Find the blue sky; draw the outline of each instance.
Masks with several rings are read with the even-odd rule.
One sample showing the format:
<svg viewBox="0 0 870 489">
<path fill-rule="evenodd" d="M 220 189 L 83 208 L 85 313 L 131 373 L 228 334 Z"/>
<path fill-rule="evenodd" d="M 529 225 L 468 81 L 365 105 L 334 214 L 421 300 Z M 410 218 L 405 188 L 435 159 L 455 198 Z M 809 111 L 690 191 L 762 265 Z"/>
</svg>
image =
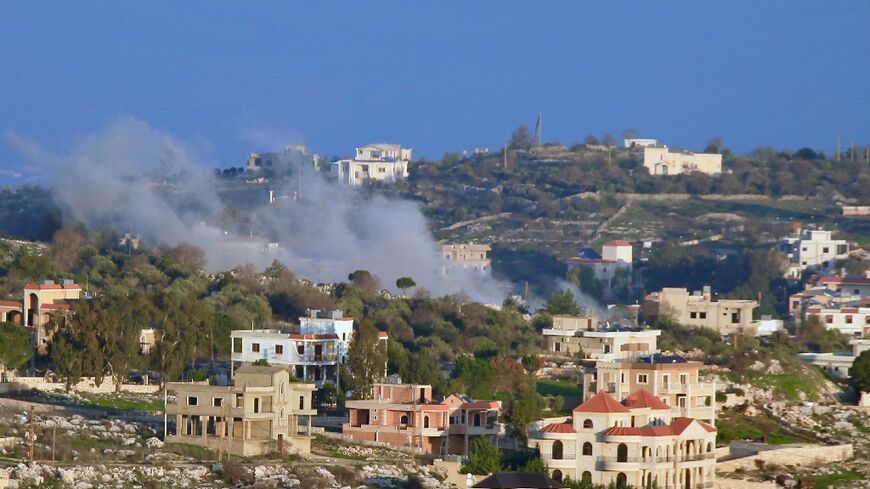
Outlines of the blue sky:
<svg viewBox="0 0 870 489">
<path fill-rule="evenodd" d="M 399 142 L 415 148 L 417 156 L 440 157 L 443 152 L 476 146 L 499 147 L 518 124 L 533 125 L 537 112 L 544 112 L 544 139 L 570 143 L 608 132 L 618 137 L 626 127 L 676 146 L 701 149 L 711 137 L 720 136 L 733 150 L 746 151 L 762 144 L 786 149 L 808 146 L 831 151 L 839 128 L 845 142 L 870 143 L 870 1 L 779 1 L 423 2 L 211 2 L 61 2 L 7 1 L 0 3 L 0 132 L 15 131 L 57 151 L 120 117 L 132 116 L 197 145 L 209 166 L 242 166 L 248 152 L 286 143 L 303 143 L 324 155 L 350 154 L 355 145 L 375 141 Z M 0 182 L 15 183 L 8 171 L 26 171 L 23 157 L 5 141 L 0 144 Z"/>
</svg>

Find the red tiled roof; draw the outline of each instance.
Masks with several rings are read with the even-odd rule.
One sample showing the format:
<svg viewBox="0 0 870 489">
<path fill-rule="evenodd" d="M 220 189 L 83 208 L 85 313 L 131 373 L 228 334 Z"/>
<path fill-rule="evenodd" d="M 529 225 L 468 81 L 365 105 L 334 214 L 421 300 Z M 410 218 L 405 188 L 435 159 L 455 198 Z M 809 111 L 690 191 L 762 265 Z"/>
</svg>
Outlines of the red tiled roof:
<svg viewBox="0 0 870 489">
<path fill-rule="evenodd" d="M 605 243 L 603 246 L 622 247 L 631 246 L 631 244 L 623 240 L 619 239 Z"/>
<path fill-rule="evenodd" d="M 568 263 L 600 263 L 613 264 L 618 263 L 614 260 L 598 259 L 584 258 L 576 257 L 572 257 L 567 260 Z"/>
<path fill-rule="evenodd" d="M 20 301 L 10 300 L 0 300 L 0 306 L 12 307 L 16 307 L 19 308 L 23 307 L 21 302 Z"/>
<path fill-rule="evenodd" d="M 870 284 L 870 278 L 864 277 L 821 277 L 818 282 L 825 283 L 830 283 L 834 284 L 838 283 L 847 284 Z"/>
<path fill-rule="evenodd" d="M 716 428 L 704 422 L 692 418 L 678 417 L 673 419 L 670 425 L 637 427 L 612 427 L 605 431 L 603 435 L 610 436 L 672 436 L 680 434 L 694 422 L 696 422 L 709 432 L 717 432 Z"/>
<path fill-rule="evenodd" d="M 611 413 L 628 413 L 631 411 L 602 390 L 585 402 L 574 408 L 573 412 Z"/>
<path fill-rule="evenodd" d="M 290 333 L 287 337 L 291 339 L 304 340 L 319 340 L 334 339 L 338 339 L 338 336 L 335 334 L 308 334 Z"/>
<path fill-rule="evenodd" d="M 51 303 L 47 303 L 49 304 L 42 304 L 39 309 L 56 310 L 67 310 L 71 309 L 71 308 L 70 304 L 63 303 L 57 304 Z"/>
<path fill-rule="evenodd" d="M 378 334 L 379 337 L 381 338 L 388 337 L 388 333 L 383 331 L 379 331 Z"/>
<path fill-rule="evenodd" d="M 463 403 L 460 407 L 463 409 L 498 409 L 500 406 L 498 401 L 474 401 Z"/>
<path fill-rule="evenodd" d="M 546 426 L 541 429 L 541 432 L 548 433 L 576 433 L 575 429 L 570 421 L 559 423 L 553 423 Z"/>
<path fill-rule="evenodd" d="M 665 403 L 643 388 L 623 399 L 622 404 L 630 409 L 639 408 L 650 408 L 656 410 L 670 410 L 670 406 Z"/>
<path fill-rule="evenodd" d="M 33 282 L 25 284 L 25 290 L 71 290 L 82 289 L 78 284 L 58 284 L 54 283 L 48 284 L 41 284 Z"/>
<path fill-rule="evenodd" d="M 858 308 L 843 308 L 839 310 L 842 313 L 857 313 L 859 312 Z"/>
</svg>

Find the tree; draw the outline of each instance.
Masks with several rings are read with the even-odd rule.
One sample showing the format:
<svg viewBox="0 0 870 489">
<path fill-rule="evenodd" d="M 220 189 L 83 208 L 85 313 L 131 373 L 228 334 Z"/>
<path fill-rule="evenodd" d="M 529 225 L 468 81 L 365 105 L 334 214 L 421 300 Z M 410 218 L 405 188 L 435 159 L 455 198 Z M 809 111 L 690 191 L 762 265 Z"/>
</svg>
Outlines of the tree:
<svg viewBox="0 0 870 489">
<path fill-rule="evenodd" d="M 385 375 L 385 366 L 387 360 L 386 349 L 386 342 L 379 341 L 379 332 L 371 322 L 363 321 L 354 335 L 348 350 L 348 361 L 351 377 L 351 385 L 355 399 L 368 399 L 372 397 L 374 383 L 380 381 Z"/>
<path fill-rule="evenodd" d="M 525 440 L 527 436 L 527 427 L 533 420 L 540 419 L 544 406 L 543 399 L 532 389 L 527 387 L 520 389 L 511 395 L 508 401 L 505 418 L 510 425 L 515 436 Z"/>
<path fill-rule="evenodd" d="M 396 286 L 401 289 L 402 289 L 403 293 L 403 297 L 407 297 L 407 289 L 417 286 L 415 282 L 411 277 L 401 277 L 396 280 Z"/>
<path fill-rule="evenodd" d="M 475 438 L 470 451 L 468 463 L 465 468 L 465 472 L 477 475 L 488 475 L 500 471 L 502 467 L 502 456 L 500 450 L 491 443 L 487 437 L 480 436 Z"/>
<path fill-rule="evenodd" d="M 83 240 L 82 236 L 70 229 L 66 228 L 62 228 L 54 233 L 51 245 L 51 253 L 54 266 L 57 271 L 63 273 L 68 272 L 77 262 L 81 251 Z"/>
<path fill-rule="evenodd" d="M 575 315 L 580 314 L 580 307 L 576 304 L 572 291 L 565 289 L 553 293 L 547 300 L 545 306 L 545 311 L 552 315 L 559 315 L 563 314 L 568 315 Z"/>
<path fill-rule="evenodd" d="M 870 350 L 865 350 L 856 358 L 850 370 L 851 378 L 860 392 L 870 392 Z"/>
<path fill-rule="evenodd" d="M 363 292 L 364 297 L 370 299 L 377 295 L 381 287 L 378 278 L 366 270 L 356 270 L 348 275 L 348 280 L 358 289 Z"/>
<path fill-rule="evenodd" d="M 32 351 L 28 335 L 24 331 L 19 325 L 9 322 L 2 322 L 0 325 L 0 372 L 4 372 L 7 369 L 17 369 L 26 363 L 32 357 Z"/>
<path fill-rule="evenodd" d="M 531 148 L 534 142 L 533 137 L 528 128 L 524 125 L 514 130 L 511 136 L 509 147 L 513 149 L 527 149 Z"/>
</svg>

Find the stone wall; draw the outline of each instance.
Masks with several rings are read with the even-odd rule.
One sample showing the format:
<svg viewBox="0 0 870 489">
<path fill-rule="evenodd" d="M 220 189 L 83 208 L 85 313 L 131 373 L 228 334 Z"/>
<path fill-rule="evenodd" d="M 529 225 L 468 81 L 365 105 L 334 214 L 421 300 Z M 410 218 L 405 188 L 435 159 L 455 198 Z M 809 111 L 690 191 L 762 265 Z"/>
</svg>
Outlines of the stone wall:
<svg viewBox="0 0 870 489">
<path fill-rule="evenodd" d="M 754 470 L 758 459 L 768 464 L 803 466 L 849 460 L 853 455 L 853 446 L 848 444 L 828 446 L 805 444 L 807 445 L 785 445 L 780 448 L 760 452 L 755 455 L 717 463 L 717 472 L 732 472 L 740 468 L 747 470 Z"/>
<path fill-rule="evenodd" d="M 66 385 L 62 382 L 51 382 L 42 377 L 15 377 L 11 383 L 10 390 L 19 389 L 35 389 L 43 391 L 49 391 L 62 392 L 66 390 Z M 71 391 L 80 393 L 107 394 L 116 392 L 116 385 L 109 379 L 103 379 L 103 381 L 98 387 L 93 378 L 82 378 L 78 383 L 71 386 Z M 160 385 L 121 384 L 120 392 L 140 394 L 154 394 L 160 391 Z"/>
</svg>

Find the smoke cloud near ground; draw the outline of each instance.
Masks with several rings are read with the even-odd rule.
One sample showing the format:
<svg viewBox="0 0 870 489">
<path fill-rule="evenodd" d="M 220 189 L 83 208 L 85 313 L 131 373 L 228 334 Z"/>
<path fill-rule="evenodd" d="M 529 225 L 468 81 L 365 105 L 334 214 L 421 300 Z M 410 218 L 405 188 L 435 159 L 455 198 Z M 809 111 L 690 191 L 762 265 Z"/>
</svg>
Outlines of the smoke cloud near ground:
<svg viewBox="0 0 870 489">
<path fill-rule="evenodd" d="M 421 211 L 413 202 L 377 196 L 365 196 L 357 190 L 327 181 L 310 167 L 302 171 L 302 181 L 290 180 L 284 188 L 264 185 L 252 186 L 250 192 L 264 204 L 244 213 L 250 213 L 249 234 L 241 237 L 224 229 L 227 205 L 218 195 L 222 183 L 213 176 L 213 166 L 242 166 L 237 164 L 205 165 L 193 146 L 134 118 L 122 118 L 101 131 L 81 139 L 65 154 L 51 153 L 20 134 L 6 132 L 5 139 L 31 161 L 36 177 L 53 187 L 57 202 L 68 214 L 91 227 L 109 225 L 119 233 L 137 234 L 148 245 L 190 243 L 205 250 L 211 272 L 251 263 L 261 268 L 278 259 L 300 276 L 323 282 L 345 281 L 349 272 L 365 268 L 380 278 L 384 287 L 393 289 L 396 278 L 407 275 L 434 294 L 463 293 L 476 300 L 500 304 L 508 292 L 508 286 L 472 271 L 453 269 L 445 275 L 446 261 L 442 258 Z M 280 197 L 275 205 L 268 205 L 269 189 Z"/>
</svg>

